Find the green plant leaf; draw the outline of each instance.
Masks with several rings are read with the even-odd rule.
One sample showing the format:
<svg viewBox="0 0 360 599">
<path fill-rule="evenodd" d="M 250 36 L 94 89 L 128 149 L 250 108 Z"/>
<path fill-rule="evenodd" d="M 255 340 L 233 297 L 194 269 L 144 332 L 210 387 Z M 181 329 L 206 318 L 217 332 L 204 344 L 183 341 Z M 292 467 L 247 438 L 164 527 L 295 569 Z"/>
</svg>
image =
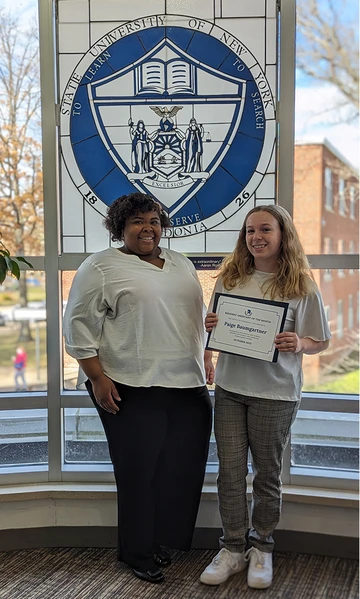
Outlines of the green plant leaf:
<svg viewBox="0 0 360 599">
<path fill-rule="evenodd" d="M 12 265 L 11 271 L 14 276 L 19 280 L 20 276 L 20 270 L 19 266 L 16 261 L 12 260 L 11 259 Z"/>
<path fill-rule="evenodd" d="M 0 239 L 0 244 L 2 247 L 2 249 L 0 249 L 0 252 L 5 255 L 10 255 L 10 252 L 6 247 L 1 241 Z"/>
<path fill-rule="evenodd" d="M 4 281 L 7 273 L 9 272 L 19 280 L 20 276 L 20 268 L 18 262 L 25 263 L 29 268 L 33 268 L 33 265 L 21 256 L 11 259 L 10 252 L 1 240 L 2 236 L 0 232 L 0 284 Z"/>
<path fill-rule="evenodd" d="M 1 255 L 0 256 L 0 283 L 1 285 L 4 281 L 6 277 L 7 270 L 5 258 Z"/>
<path fill-rule="evenodd" d="M 25 263 L 26 264 L 31 268 L 33 268 L 33 265 L 24 258 L 20 256 L 16 256 L 16 260 L 19 262 Z"/>
<path fill-rule="evenodd" d="M 7 271 L 12 272 L 12 266 L 13 262 L 11 258 L 7 255 L 5 255 L 5 260 L 7 268 Z"/>
</svg>

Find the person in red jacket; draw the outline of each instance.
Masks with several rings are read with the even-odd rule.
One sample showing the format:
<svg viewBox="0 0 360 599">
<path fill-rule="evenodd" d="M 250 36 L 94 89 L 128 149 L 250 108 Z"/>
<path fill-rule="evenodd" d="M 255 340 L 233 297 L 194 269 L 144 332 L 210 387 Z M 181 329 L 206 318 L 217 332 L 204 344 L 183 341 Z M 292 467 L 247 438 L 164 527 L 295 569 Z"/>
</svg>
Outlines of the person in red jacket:
<svg viewBox="0 0 360 599">
<path fill-rule="evenodd" d="M 27 354 L 24 348 L 18 347 L 16 350 L 16 354 L 13 358 L 14 370 L 14 379 L 16 391 L 27 390 L 27 385 L 25 377 L 25 372 L 27 360 Z"/>
</svg>

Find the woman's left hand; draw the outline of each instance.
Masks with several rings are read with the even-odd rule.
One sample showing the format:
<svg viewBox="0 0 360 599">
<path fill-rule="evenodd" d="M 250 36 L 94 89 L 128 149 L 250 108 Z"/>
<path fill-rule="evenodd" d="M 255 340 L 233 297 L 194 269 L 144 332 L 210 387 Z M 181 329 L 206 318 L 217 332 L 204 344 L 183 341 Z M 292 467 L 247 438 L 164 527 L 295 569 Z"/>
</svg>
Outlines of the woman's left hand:
<svg viewBox="0 0 360 599">
<path fill-rule="evenodd" d="M 297 353 L 302 351 L 302 347 L 301 340 L 295 332 L 283 332 L 276 335 L 275 340 L 275 345 L 276 349 L 280 352 L 286 352 Z"/>
</svg>

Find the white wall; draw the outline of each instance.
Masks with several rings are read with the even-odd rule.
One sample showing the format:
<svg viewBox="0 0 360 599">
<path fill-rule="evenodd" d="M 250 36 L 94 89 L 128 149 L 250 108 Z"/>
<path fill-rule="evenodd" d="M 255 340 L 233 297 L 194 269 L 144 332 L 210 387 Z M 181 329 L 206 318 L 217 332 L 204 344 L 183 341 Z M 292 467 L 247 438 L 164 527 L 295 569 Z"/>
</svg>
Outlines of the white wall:
<svg viewBox="0 0 360 599">
<path fill-rule="evenodd" d="M 117 521 L 116 495 L 111 484 L 108 491 L 96 492 L 95 487 L 93 491 L 35 491 L 31 493 L 31 487 L 27 486 L 27 492 L 22 499 L 20 492 L 14 495 L 8 494 L 0 496 L 0 530 L 49 527 L 95 526 L 114 527 Z M 292 501 L 287 498 L 283 503 L 282 517 L 278 529 L 283 530 L 289 530 L 357 538 L 359 529 L 358 512 L 355 493 L 350 500 L 328 498 L 323 499 L 326 504 L 319 505 L 321 500 L 317 499 L 317 503 L 309 503 L 309 497 L 303 502 L 298 496 Z M 217 504 L 213 493 L 209 493 L 210 499 L 202 498 L 197 521 L 197 527 L 221 527 Z M 348 499 L 352 495 L 348 493 Z"/>
</svg>

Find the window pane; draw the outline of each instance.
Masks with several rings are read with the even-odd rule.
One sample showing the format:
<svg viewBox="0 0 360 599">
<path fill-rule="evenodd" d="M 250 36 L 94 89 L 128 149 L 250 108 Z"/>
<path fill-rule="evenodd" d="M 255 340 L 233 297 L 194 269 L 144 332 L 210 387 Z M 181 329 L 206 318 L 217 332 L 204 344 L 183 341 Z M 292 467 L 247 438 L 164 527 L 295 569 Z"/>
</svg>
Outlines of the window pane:
<svg viewBox="0 0 360 599">
<path fill-rule="evenodd" d="M 343 277 L 339 279 L 338 270 L 313 270 L 314 277 L 321 291 L 332 335 L 329 348 L 326 352 L 312 356 L 304 355 L 303 363 L 304 371 L 304 391 L 323 391 L 336 393 L 357 394 L 359 386 L 359 370 L 358 363 L 359 341 L 358 330 L 359 326 L 358 315 L 358 306 L 354 306 L 358 299 L 359 271 L 342 270 Z M 208 304 L 215 281 L 215 277 L 218 271 L 205 271 L 198 271 L 198 275 L 203 288 L 205 304 Z M 216 362 L 217 353 L 213 354 Z"/>
<path fill-rule="evenodd" d="M 47 464 L 48 460 L 48 436 L 47 411 L 43 409 L 36 409 L 32 410 L 6 410 L 0 411 L 0 466 L 6 467 L 11 466 L 43 464 Z"/>
<path fill-rule="evenodd" d="M 1 109 L 0 113 L 1 151 L 0 204 L 2 240 L 12 255 L 44 255 L 43 189 L 42 178 L 40 90 L 39 35 L 37 23 L 38 10 L 36 1 L 27 3 L 9 2 L 6 12 L 1 11 L 0 28 L 0 87 Z"/>
<path fill-rule="evenodd" d="M 72 390 L 76 389 L 77 385 L 78 376 L 79 368 L 77 361 L 66 353 L 64 346 L 64 340 L 63 342 L 63 386 L 65 390 Z M 62 271 L 62 288 L 63 308 L 65 309 L 73 279 L 77 271 Z"/>
<path fill-rule="evenodd" d="M 338 197 L 339 205 L 339 212 L 342 216 L 346 216 L 346 212 L 345 191 L 345 182 L 343 178 L 339 178 L 339 199 Z"/>
<path fill-rule="evenodd" d="M 333 202 L 332 181 L 332 172 L 330 168 L 326 167 L 325 170 L 325 204 L 326 208 L 331 209 L 333 208 Z"/>
<path fill-rule="evenodd" d="M 99 416 L 94 408 L 67 408 L 64 410 L 65 426 L 65 463 L 83 463 L 99 464 L 110 463 L 110 459 L 109 455 L 107 442 Z"/>
<path fill-rule="evenodd" d="M 47 382 L 46 331 L 45 276 L 43 272 L 22 272 L 20 281 L 8 276 L 0 288 L 0 392 L 9 392 L 26 390 L 37 391 L 46 389 Z"/>
<path fill-rule="evenodd" d="M 348 240 L 353 240 L 354 244 L 353 248 L 358 248 L 359 235 L 358 230 L 359 215 L 358 206 L 358 199 L 359 195 L 358 184 L 353 171 L 347 163 L 343 162 L 323 144 L 296 144 L 295 149 L 294 178 L 294 222 L 306 254 L 336 253 L 354 253 L 354 249 L 350 249 Z M 329 171 L 326 167 L 326 161 L 334 163 L 339 174 L 333 173 L 332 178 L 337 180 L 336 186 L 330 187 L 330 175 L 326 176 Z M 344 246 L 341 252 L 338 246 Z M 336 192 L 334 199 L 333 195 L 334 188 Z"/>
<path fill-rule="evenodd" d="M 318 468 L 326 468 L 340 470 L 358 471 L 359 450 L 358 433 L 358 426 L 359 418 L 357 414 L 310 411 L 300 410 L 292 428 L 291 445 L 291 465 Z"/>
<path fill-rule="evenodd" d="M 110 458 L 105 434 L 99 417 L 97 411 L 93 408 L 66 408 L 64 411 L 65 427 L 65 463 L 72 464 L 106 464 L 110 463 Z M 208 465 L 217 466 L 218 462 L 214 434 L 212 431 L 209 450 Z"/>
<path fill-rule="evenodd" d="M 82 385 L 78 383 L 79 366 L 76 360 L 67 354 L 64 349 L 63 353 L 64 357 L 64 364 L 63 375 L 64 377 L 63 382 L 63 386 L 65 390 L 71 390 L 82 389 Z"/>
<path fill-rule="evenodd" d="M 356 217 L 356 189 L 354 186 L 350 186 L 349 193 L 349 215 L 351 219 L 355 219 Z"/>
<path fill-rule="evenodd" d="M 357 292 L 359 284 L 359 271 L 353 271 L 353 275 L 347 270 L 343 271 L 344 277 L 340 280 L 335 269 L 330 272 L 335 275 L 329 278 L 327 271 L 314 269 L 313 274 L 321 291 L 332 335 L 329 348 L 323 353 L 311 356 L 305 355 L 303 359 L 304 381 L 303 391 L 323 392 L 349 394 L 358 394 L 359 384 L 359 322 L 356 318 L 354 299 L 358 297 Z"/>
<path fill-rule="evenodd" d="M 218 465 L 218 460 L 216 443 L 214 431 L 212 426 L 212 430 L 210 440 L 208 458 L 207 462 L 207 466 L 216 467 L 217 469 Z"/>
<path fill-rule="evenodd" d="M 359 191 L 358 161 L 359 157 L 358 97 L 352 91 L 358 89 L 358 60 L 353 52 L 351 38 L 358 39 L 357 1 L 351 0 L 347 11 L 343 10 L 341 2 L 297 2 L 296 53 L 295 151 L 294 156 L 294 220 L 304 247 L 307 254 L 321 254 L 324 235 L 333 239 L 333 246 L 336 253 L 338 239 L 353 239 L 358 248 Z M 343 60 L 338 60 L 337 42 L 339 30 L 343 33 L 345 42 L 341 54 Z"/>
</svg>

